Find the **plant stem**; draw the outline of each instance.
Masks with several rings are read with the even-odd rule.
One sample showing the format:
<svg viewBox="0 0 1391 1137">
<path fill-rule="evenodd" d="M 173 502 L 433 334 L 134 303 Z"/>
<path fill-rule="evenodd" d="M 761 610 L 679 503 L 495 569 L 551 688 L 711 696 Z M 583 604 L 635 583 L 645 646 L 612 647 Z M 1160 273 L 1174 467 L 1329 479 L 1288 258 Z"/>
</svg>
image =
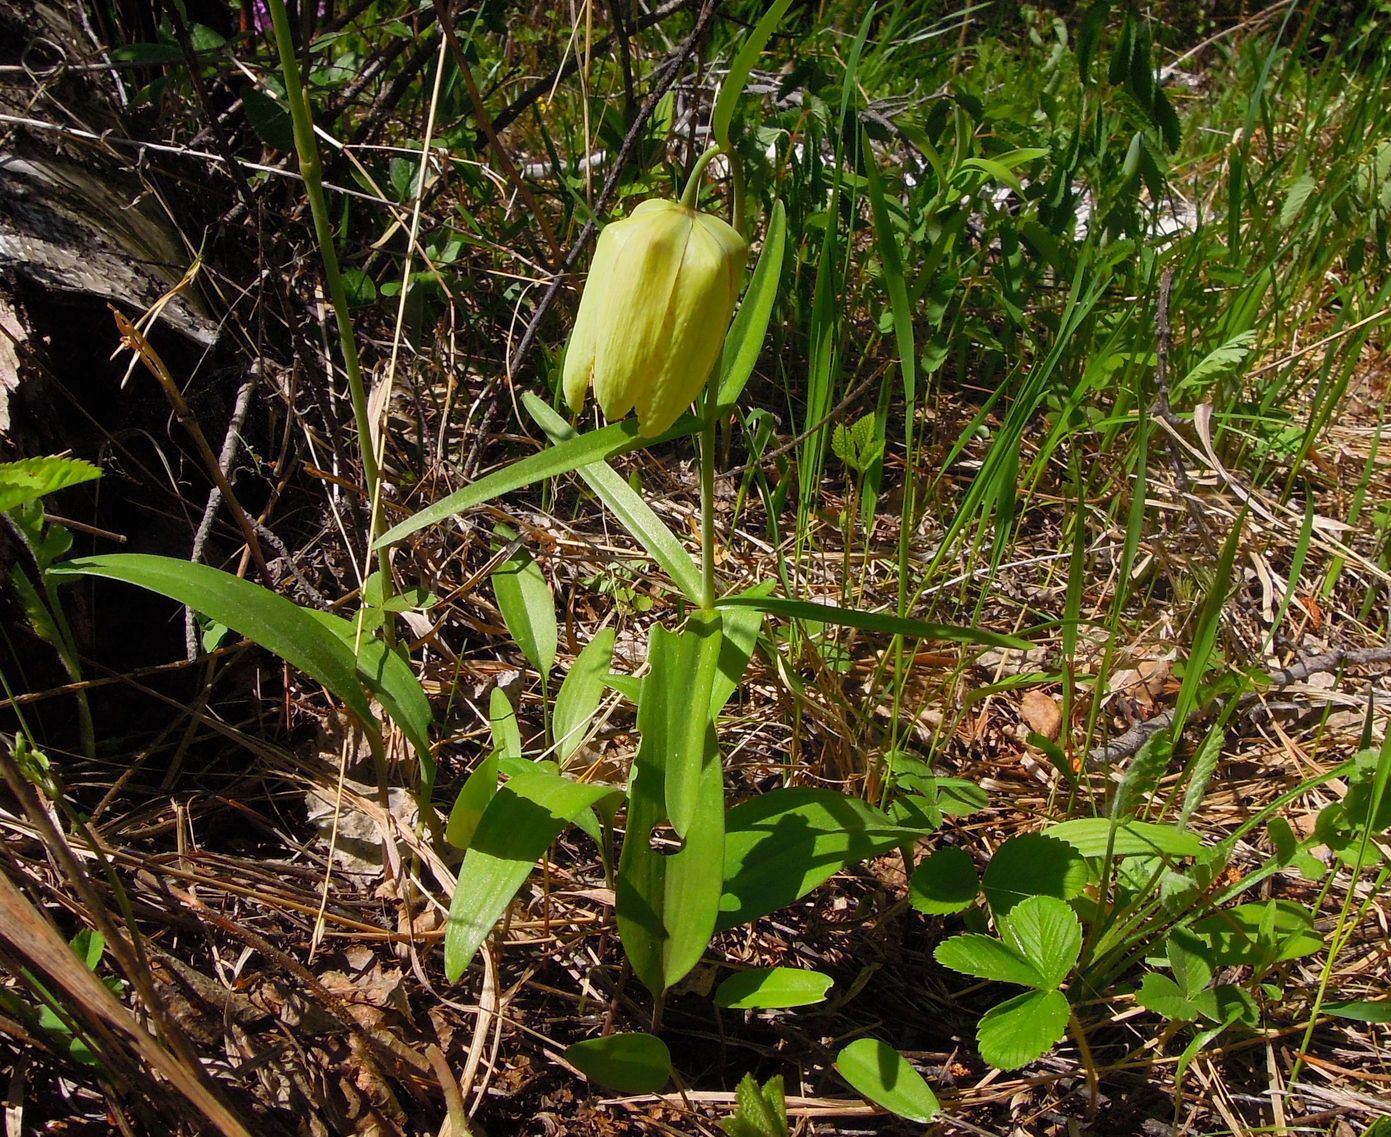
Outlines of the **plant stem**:
<svg viewBox="0 0 1391 1137">
<path fill-rule="evenodd" d="M 708 377 L 702 405 L 703 426 L 700 445 L 701 535 L 702 570 L 701 611 L 707 614 L 713 614 L 717 589 L 714 562 L 714 494 L 716 438 L 719 372 L 717 367 Z M 697 208 L 701 180 L 710 161 L 725 150 L 718 143 L 710 146 L 695 162 L 680 199 L 681 205 L 689 209 Z M 734 227 L 743 236 L 743 182 L 742 171 L 733 154 L 728 154 L 733 181 L 733 207 Z"/>
<path fill-rule="evenodd" d="M 1083 1065 L 1088 1083 L 1089 1097 L 1088 1116 L 1094 1115 L 1098 1105 L 1099 1095 L 1099 1074 L 1083 1028 L 1074 1008 L 1069 1008 L 1069 1029 L 1078 1048 L 1079 1057 Z"/>
<path fill-rule="evenodd" d="M 700 448 L 701 560 L 702 566 L 701 611 L 707 614 L 713 613 L 716 600 L 714 514 L 714 495 L 716 439 L 716 415 L 718 396 L 718 369 L 714 369 L 706 386 L 702 409 L 703 423 Z"/>
<path fill-rule="evenodd" d="M 718 144 L 714 144 L 701 154 L 696 161 L 681 195 L 680 204 L 689 209 L 697 208 L 700 185 L 705 170 L 711 160 L 718 154 L 722 152 L 722 148 Z"/>
<path fill-rule="evenodd" d="M 373 449 L 367 395 L 363 381 L 347 298 L 334 243 L 333 234 L 322 183 L 322 166 L 314 133 L 308 94 L 302 84 L 284 0 L 268 0 L 292 123 L 297 154 L 324 267 L 325 281 L 337 324 L 358 437 L 358 445 L 365 487 L 370 506 L 368 545 L 374 544 L 381 530 L 382 508 L 379 490 L 379 469 Z M 384 600 L 391 595 L 389 550 L 378 550 Z M 383 626 L 390 640 L 390 620 Z"/>
</svg>

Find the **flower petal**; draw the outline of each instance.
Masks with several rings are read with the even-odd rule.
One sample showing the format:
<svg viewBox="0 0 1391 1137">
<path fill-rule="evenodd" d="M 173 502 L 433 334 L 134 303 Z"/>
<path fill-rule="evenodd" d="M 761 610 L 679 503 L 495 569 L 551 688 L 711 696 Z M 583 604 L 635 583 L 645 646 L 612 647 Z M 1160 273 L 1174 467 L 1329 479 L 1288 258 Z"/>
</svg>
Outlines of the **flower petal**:
<svg viewBox="0 0 1391 1137">
<path fill-rule="evenodd" d="M 662 337 L 663 349 L 655 361 L 657 365 L 635 398 L 641 434 L 652 437 L 667 429 L 699 393 L 720 354 L 737 297 L 739 279 L 747 256 L 747 246 L 733 229 L 718 219 L 699 215 L 690 231 Z"/>
<path fill-rule="evenodd" d="M 565 355 L 562 382 L 566 401 L 572 411 L 577 413 L 582 407 L 594 371 L 596 338 L 608 310 L 607 293 L 609 284 L 619 276 L 618 265 L 627 235 L 623 229 L 624 222 L 614 222 L 604 227 L 600 232 Z"/>
<path fill-rule="evenodd" d="M 671 208 L 638 210 L 619 225 L 625 226 L 623 254 L 605 288 L 603 317 L 596 338 L 593 383 L 595 395 L 606 417 L 613 422 L 627 413 L 648 383 L 666 349 L 664 332 L 693 218 L 692 212 L 665 202 Z"/>
</svg>

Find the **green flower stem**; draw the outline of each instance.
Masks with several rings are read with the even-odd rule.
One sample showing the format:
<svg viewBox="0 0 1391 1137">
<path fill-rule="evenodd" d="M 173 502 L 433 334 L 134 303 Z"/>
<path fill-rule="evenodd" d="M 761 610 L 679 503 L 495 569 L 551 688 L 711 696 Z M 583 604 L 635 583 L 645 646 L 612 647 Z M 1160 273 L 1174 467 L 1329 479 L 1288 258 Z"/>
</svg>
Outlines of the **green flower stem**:
<svg viewBox="0 0 1391 1137">
<path fill-rule="evenodd" d="M 327 288 L 336 319 L 358 437 L 358 444 L 366 492 L 370 503 L 368 546 L 374 544 L 383 526 L 379 468 L 372 445 L 368 402 L 351 322 L 347 294 L 340 269 L 322 183 L 322 166 L 313 128 L 309 98 L 301 80 L 288 18 L 283 0 L 268 0 L 292 122 L 297 154 L 323 263 Z M 389 550 L 383 549 L 377 552 L 384 600 L 392 595 Z M 392 627 L 389 619 L 384 627 L 389 642 Z"/>
<path fill-rule="evenodd" d="M 707 615 L 713 613 L 717 594 L 714 560 L 714 489 L 719 369 L 715 368 L 707 381 L 702 410 L 703 425 L 700 447 L 701 471 L 701 538 L 702 570 L 701 611 Z M 743 237 L 743 172 L 734 156 L 717 143 L 703 152 L 695 163 L 680 198 L 680 204 L 687 209 L 697 209 L 701 181 L 710 161 L 719 153 L 726 153 L 731 167 L 733 194 L 733 226 Z"/>
<path fill-rule="evenodd" d="M 704 152 L 697 159 L 681 195 L 680 204 L 689 209 L 697 209 L 700 186 L 705 170 L 712 159 L 724 149 L 720 145 L 716 144 L 711 146 Z"/>
<path fill-rule="evenodd" d="M 689 209 L 697 208 L 701 181 L 708 164 L 716 155 L 724 153 L 729 163 L 732 189 L 732 227 L 742 236 L 746 236 L 744 232 L 744 175 L 742 167 L 734 154 L 717 143 L 712 145 L 697 159 L 680 198 L 680 204 Z"/>
<path fill-rule="evenodd" d="M 715 368 L 706 386 L 702 410 L 703 425 L 700 446 L 701 559 L 702 564 L 701 611 L 709 616 L 714 612 L 717 590 L 715 574 L 714 497 L 718 383 L 719 369 Z"/>
<path fill-rule="evenodd" d="M 744 227 L 744 175 L 742 164 L 731 154 L 729 159 L 731 174 L 732 199 L 732 212 L 731 225 L 741 236 L 747 238 Z"/>
</svg>

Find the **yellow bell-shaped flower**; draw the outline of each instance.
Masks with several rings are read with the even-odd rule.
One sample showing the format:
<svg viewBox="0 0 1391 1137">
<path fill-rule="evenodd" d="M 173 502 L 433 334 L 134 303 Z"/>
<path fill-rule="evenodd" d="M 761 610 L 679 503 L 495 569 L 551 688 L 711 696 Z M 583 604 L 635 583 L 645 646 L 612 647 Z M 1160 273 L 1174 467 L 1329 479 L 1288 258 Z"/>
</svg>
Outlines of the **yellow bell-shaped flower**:
<svg viewBox="0 0 1391 1137">
<path fill-rule="evenodd" d="M 651 438 L 665 431 L 696 397 L 719 358 L 743 278 L 749 248 L 740 234 L 723 220 L 670 200 L 654 199 L 642 202 L 628 218 L 607 225 L 601 232 L 568 347 L 563 372 L 563 389 L 571 410 L 579 411 L 590 383 L 607 419 L 617 420 L 635 408 L 642 436 Z"/>
</svg>

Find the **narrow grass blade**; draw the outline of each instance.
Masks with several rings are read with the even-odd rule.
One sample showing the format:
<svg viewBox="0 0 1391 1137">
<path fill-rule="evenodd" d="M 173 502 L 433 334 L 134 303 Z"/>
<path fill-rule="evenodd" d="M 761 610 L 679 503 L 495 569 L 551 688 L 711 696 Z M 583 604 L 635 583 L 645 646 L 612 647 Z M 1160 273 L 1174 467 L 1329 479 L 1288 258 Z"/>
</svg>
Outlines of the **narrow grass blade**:
<svg viewBox="0 0 1391 1137">
<path fill-rule="evenodd" d="M 1198 698 L 1216 642 L 1230 585 L 1233 565 L 1246 519 L 1244 510 L 1234 523 L 1221 552 L 1213 582 L 1198 616 L 1192 646 L 1186 664 L 1183 680 L 1174 705 L 1172 739 L 1177 746 L 1190 715 L 1197 705 Z"/>
<path fill-rule="evenodd" d="M 1026 641 L 1012 636 L 979 629 L 932 623 L 880 612 L 871 612 L 815 602 L 742 594 L 717 600 L 719 608 L 751 607 L 782 618 L 822 622 L 893 635 L 1025 650 L 1033 646 Z"/>
</svg>

